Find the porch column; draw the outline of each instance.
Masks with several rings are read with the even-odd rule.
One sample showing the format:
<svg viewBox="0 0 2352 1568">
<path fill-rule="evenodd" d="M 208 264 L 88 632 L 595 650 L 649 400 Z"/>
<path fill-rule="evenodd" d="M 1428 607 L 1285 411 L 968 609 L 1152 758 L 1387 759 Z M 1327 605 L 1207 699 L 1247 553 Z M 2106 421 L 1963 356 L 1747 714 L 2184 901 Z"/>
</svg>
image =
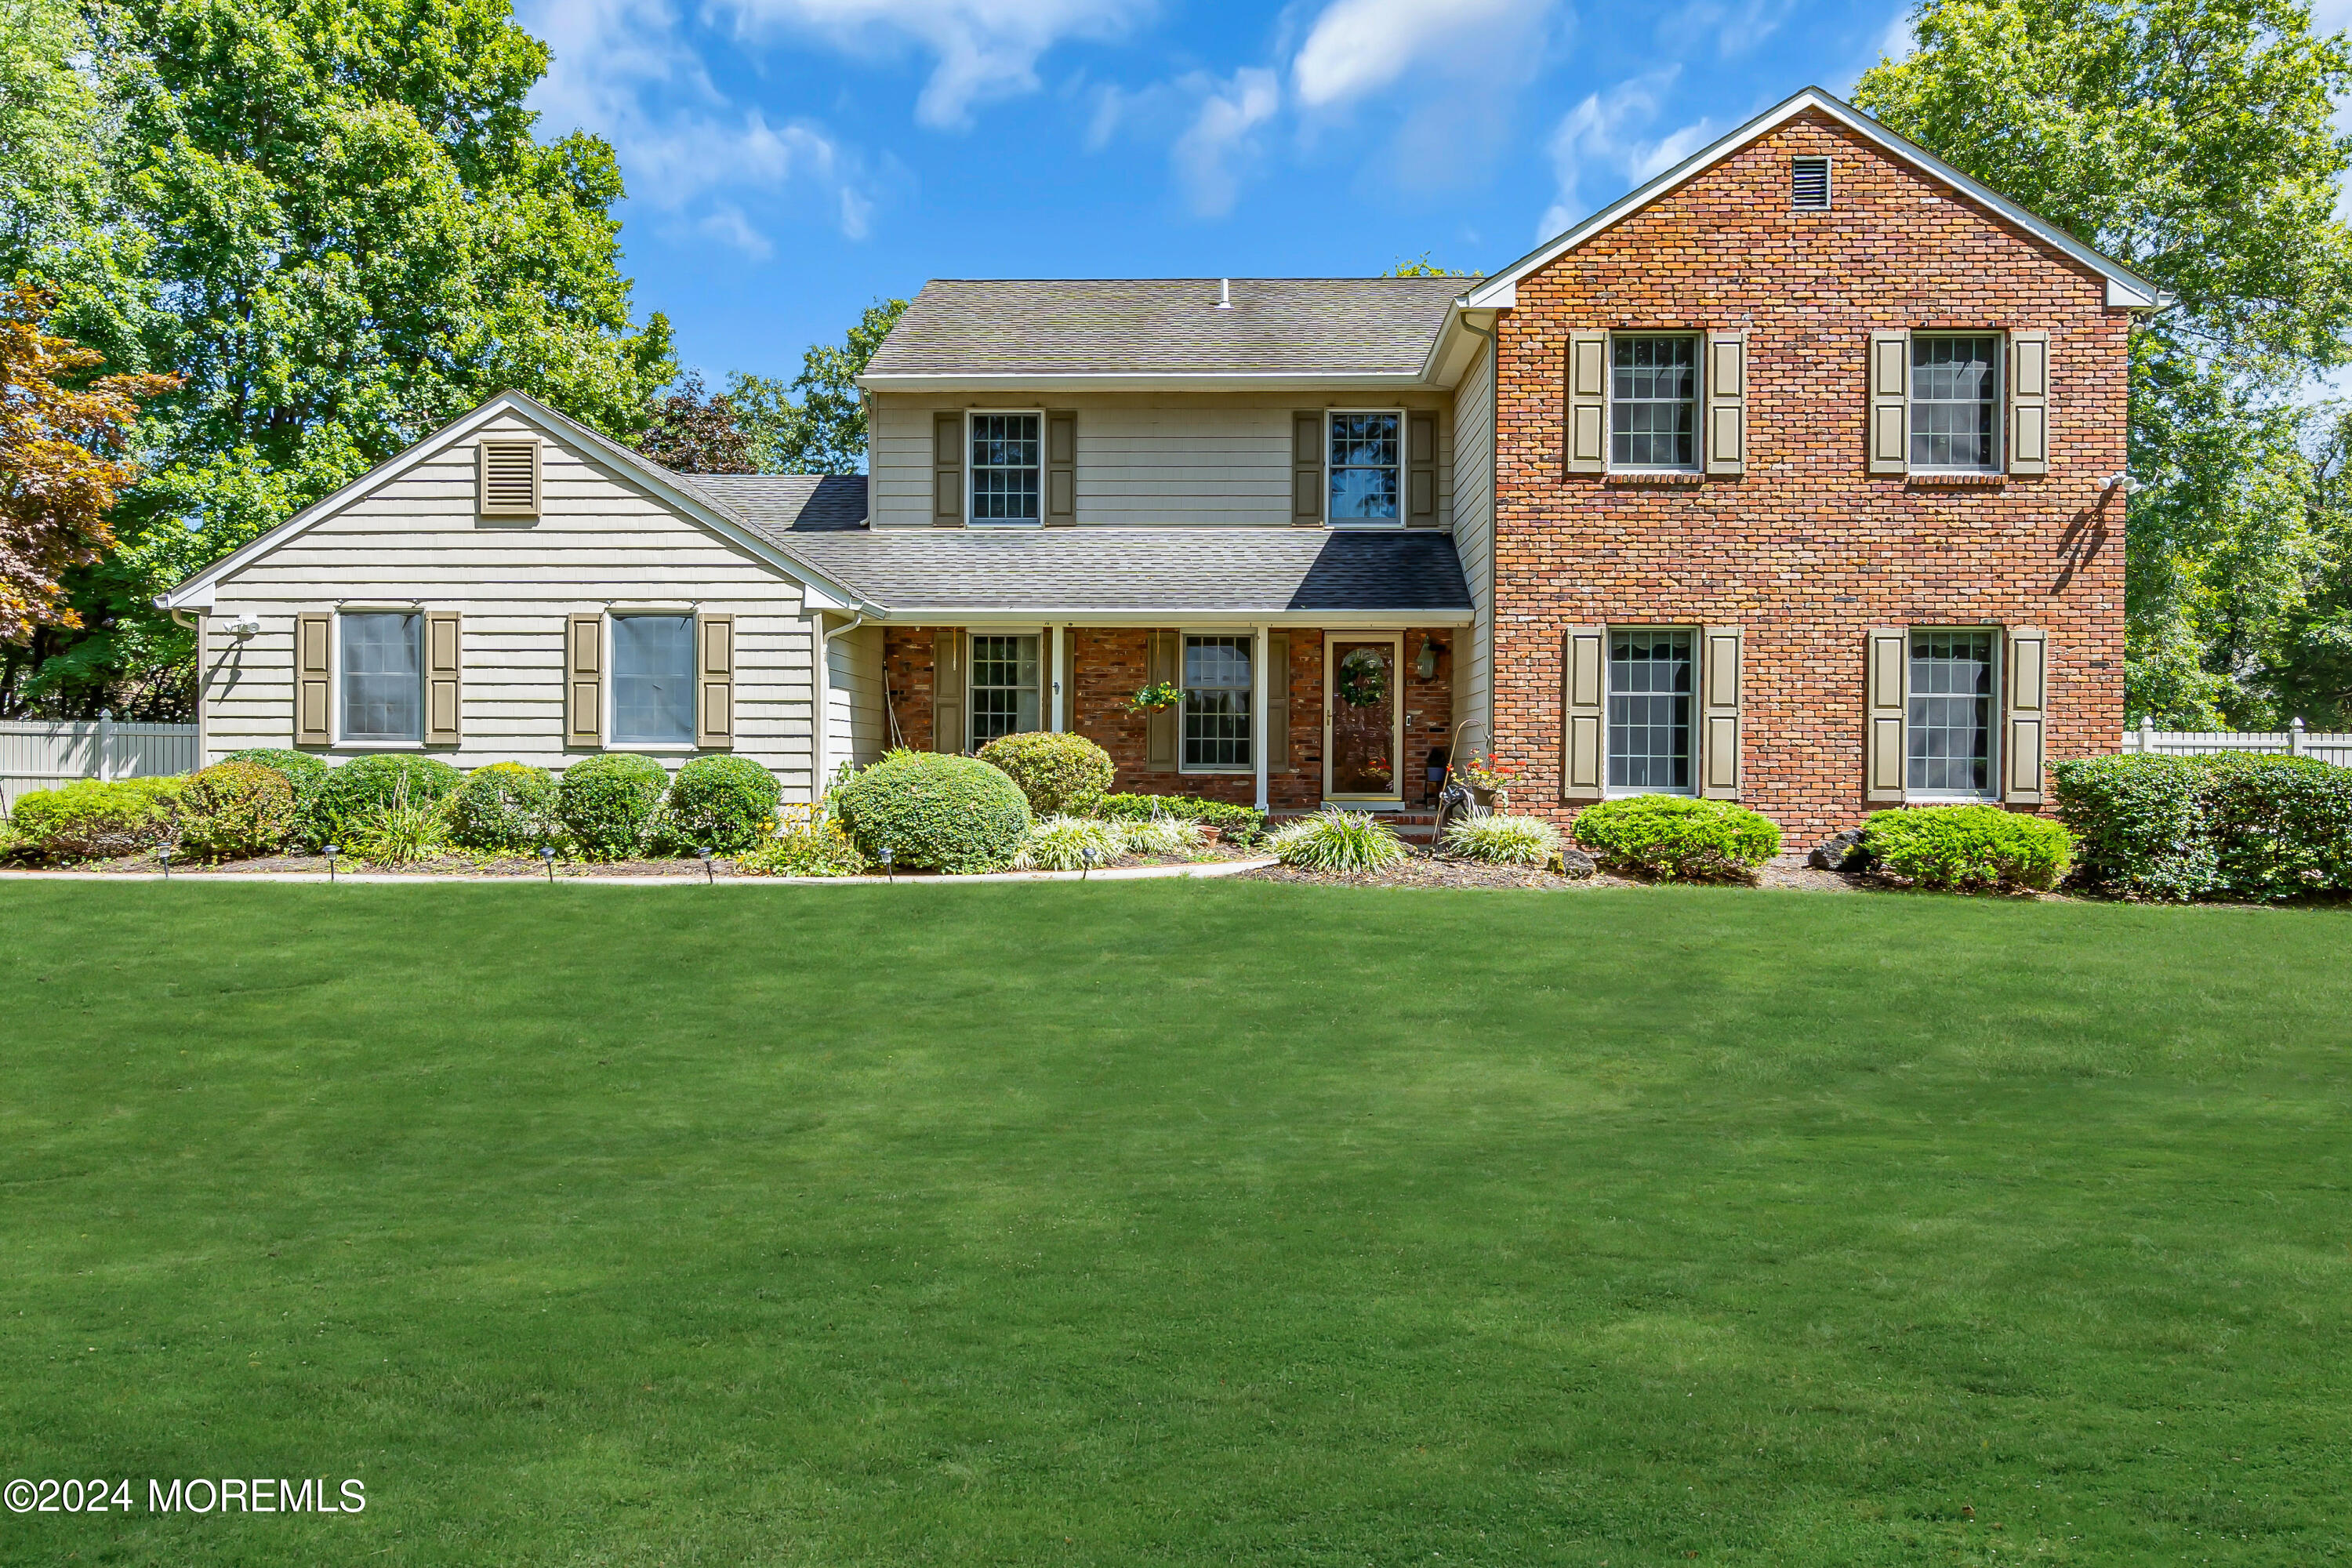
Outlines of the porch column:
<svg viewBox="0 0 2352 1568">
<path fill-rule="evenodd" d="M 1266 734 L 1268 713 L 1268 628 L 1263 625 L 1253 627 L 1252 670 L 1252 726 L 1255 805 L 1261 812 L 1269 809 L 1268 769 Z"/>
<path fill-rule="evenodd" d="M 1048 680 L 1050 717 L 1049 731 L 1058 733 L 1065 730 L 1063 679 L 1063 648 L 1064 628 L 1059 623 L 1048 626 Z"/>
</svg>

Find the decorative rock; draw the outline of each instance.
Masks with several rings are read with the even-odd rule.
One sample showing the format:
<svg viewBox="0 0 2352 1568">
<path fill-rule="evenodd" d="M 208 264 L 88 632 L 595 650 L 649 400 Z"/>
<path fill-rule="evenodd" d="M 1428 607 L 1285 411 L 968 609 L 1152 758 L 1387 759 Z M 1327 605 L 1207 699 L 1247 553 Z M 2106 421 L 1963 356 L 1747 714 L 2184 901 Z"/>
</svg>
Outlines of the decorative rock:
<svg viewBox="0 0 2352 1568">
<path fill-rule="evenodd" d="M 1873 858 L 1863 846 L 1864 831 L 1853 827 L 1836 834 L 1814 847 L 1808 857 L 1808 865 L 1816 868 L 1838 871 L 1859 872 L 1867 868 Z"/>
<path fill-rule="evenodd" d="M 1580 849 L 1569 846 L 1559 852 L 1558 863 L 1562 875 L 1570 879 L 1580 879 L 1592 876 L 1597 868 L 1594 858 Z"/>
</svg>

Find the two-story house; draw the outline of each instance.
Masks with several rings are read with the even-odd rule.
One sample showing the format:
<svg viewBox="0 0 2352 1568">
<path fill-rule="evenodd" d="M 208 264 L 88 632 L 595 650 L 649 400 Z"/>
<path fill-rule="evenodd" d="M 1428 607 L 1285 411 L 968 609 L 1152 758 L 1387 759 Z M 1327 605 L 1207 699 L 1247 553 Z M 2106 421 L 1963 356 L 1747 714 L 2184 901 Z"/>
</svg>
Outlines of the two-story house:
<svg viewBox="0 0 2352 1568">
<path fill-rule="evenodd" d="M 2044 760 L 2111 747 L 2122 710 L 2122 480 L 2128 313 L 2162 303 L 2146 282 L 1826 95 L 1808 90 L 1487 278 L 931 282 L 867 367 L 868 476 L 678 476 L 516 394 L 499 397 L 172 591 L 163 603 L 199 617 L 205 754 L 270 743 L 343 754 L 401 747 L 556 765 L 598 749 L 741 752 L 777 770 L 793 797 L 894 744 L 966 752 L 1014 731 L 1074 729 L 1104 744 L 1126 789 L 1206 794 L 1296 810 L 1330 800 L 1383 809 L 1420 800 L 1431 756 L 1460 743 L 1520 767 L 1519 804 L 1563 816 L 1612 793 L 1664 790 L 1744 799 L 1796 833 L 1844 826 L 1882 803 L 1990 799 L 2039 809 Z M 1147 686 L 1182 690 L 1169 707 L 1138 704 Z"/>
</svg>

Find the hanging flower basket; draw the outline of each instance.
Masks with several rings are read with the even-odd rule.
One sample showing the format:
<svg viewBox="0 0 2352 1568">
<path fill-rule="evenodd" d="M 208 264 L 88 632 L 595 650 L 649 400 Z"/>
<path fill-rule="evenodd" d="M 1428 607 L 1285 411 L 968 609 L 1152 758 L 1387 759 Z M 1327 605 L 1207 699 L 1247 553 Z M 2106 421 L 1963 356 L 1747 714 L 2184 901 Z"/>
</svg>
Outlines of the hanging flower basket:
<svg viewBox="0 0 2352 1568">
<path fill-rule="evenodd" d="M 1168 682 L 1153 682 L 1134 692 L 1128 706 L 1131 712 L 1158 712 L 1166 710 L 1181 703 L 1187 695 L 1185 689 Z"/>
<path fill-rule="evenodd" d="M 1375 650 L 1359 647 L 1341 660 L 1336 674 L 1335 686 L 1337 694 L 1343 702 L 1353 708 L 1370 707 L 1382 700 L 1389 692 L 1389 674 L 1386 662 Z"/>
</svg>

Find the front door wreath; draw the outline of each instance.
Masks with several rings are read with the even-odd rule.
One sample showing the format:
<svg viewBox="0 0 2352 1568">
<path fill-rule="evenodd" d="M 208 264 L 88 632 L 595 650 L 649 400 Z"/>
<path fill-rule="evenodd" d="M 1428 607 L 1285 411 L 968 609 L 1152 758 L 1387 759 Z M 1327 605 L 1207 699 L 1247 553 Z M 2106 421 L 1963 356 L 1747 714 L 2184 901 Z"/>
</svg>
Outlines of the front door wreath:
<svg viewBox="0 0 2352 1568">
<path fill-rule="evenodd" d="M 1388 662 L 1373 648 L 1358 648 L 1349 654 L 1339 663 L 1335 682 L 1337 693 L 1342 701 L 1354 708 L 1365 708 L 1381 702 L 1388 694 Z"/>
</svg>

